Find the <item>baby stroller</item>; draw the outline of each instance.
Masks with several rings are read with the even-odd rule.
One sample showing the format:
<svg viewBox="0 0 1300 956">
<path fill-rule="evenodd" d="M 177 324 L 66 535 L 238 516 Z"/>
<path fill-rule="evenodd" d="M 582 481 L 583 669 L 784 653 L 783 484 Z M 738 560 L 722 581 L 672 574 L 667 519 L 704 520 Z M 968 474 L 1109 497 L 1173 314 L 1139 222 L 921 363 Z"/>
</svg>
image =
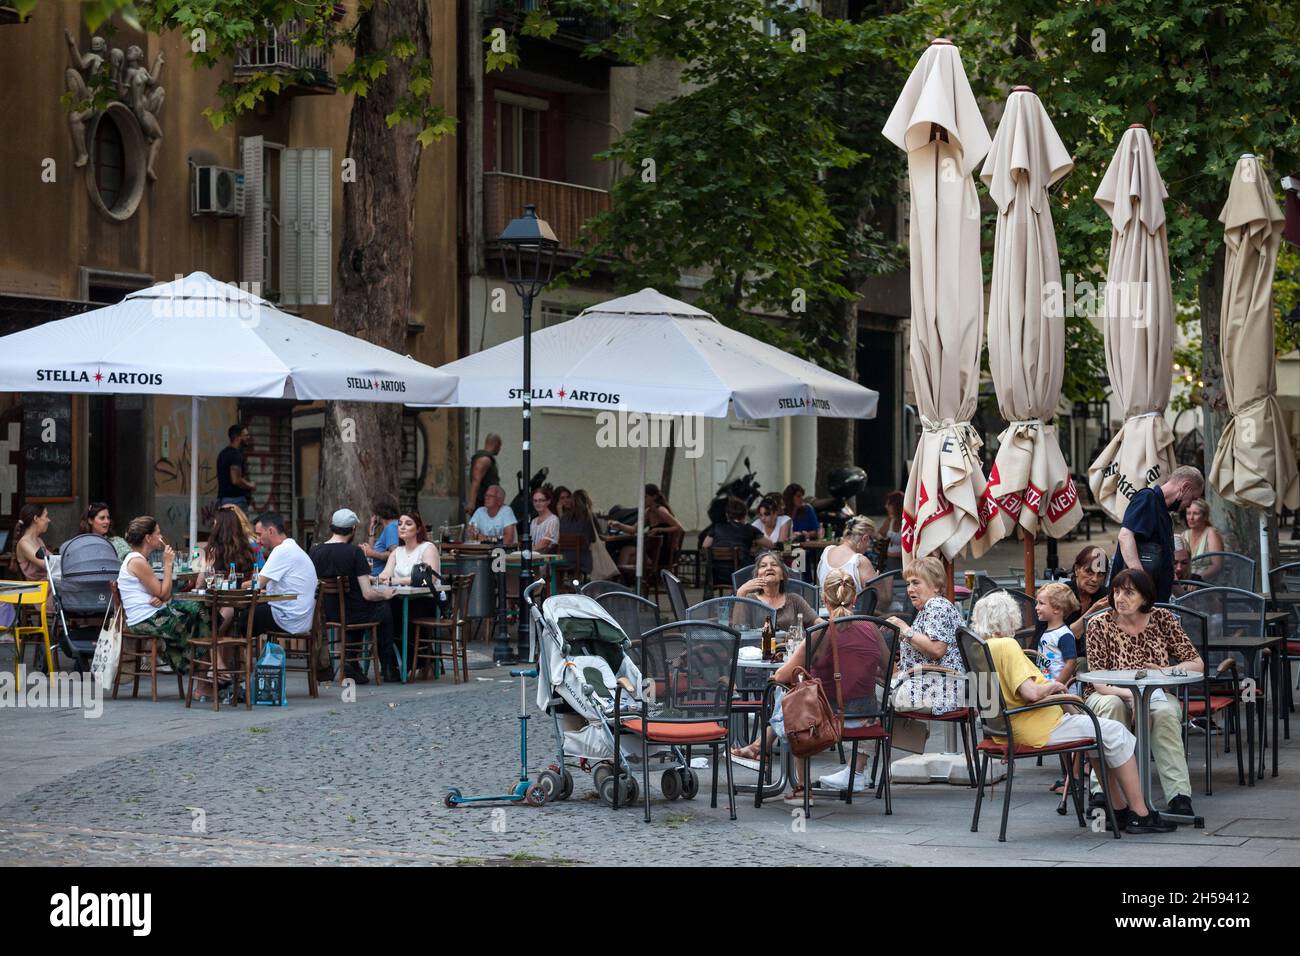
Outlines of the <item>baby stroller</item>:
<svg viewBox="0 0 1300 956">
<path fill-rule="evenodd" d="M 538 680 L 537 707 L 553 717 L 558 743 L 558 763 L 549 769 L 560 779 L 560 789 L 553 799 L 568 799 L 575 787 L 569 765 L 591 772 L 594 788 L 604 804 L 615 805 L 614 759 L 615 689 L 620 683 L 624 689 L 620 701 L 623 715 L 641 712 L 642 674 L 634 659 L 631 642 L 609 613 L 592 598 L 579 594 L 556 595 L 537 606 L 531 587 L 526 597 L 537 642 Z M 619 807 L 636 803 L 639 787 L 631 768 L 642 765 L 641 748 L 622 745 L 619 760 L 624 769 L 617 796 Z M 682 781 L 695 779 L 678 747 L 652 753 L 650 757 L 668 765 L 664 773 Z M 699 785 L 678 787 L 672 790 L 693 796 Z"/>
<path fill-rule="evenodd" d="M 77 672 L 84 672 L 93 655 L 98 638 L 111 601 L 110 582 L 116 580 L 121 563 L 113 544 L 103 536 L 88 533 L 79 535 L 65 542 L 60 553 L 60 573 L 57 579 L 53 573 L 49 577 L 57 611 L 58 647 L 73 659 Z M 49 555 L 45 560 L 49 568 Z M 69 617 L 74 624 L 69 627 Z"/>
</svg>

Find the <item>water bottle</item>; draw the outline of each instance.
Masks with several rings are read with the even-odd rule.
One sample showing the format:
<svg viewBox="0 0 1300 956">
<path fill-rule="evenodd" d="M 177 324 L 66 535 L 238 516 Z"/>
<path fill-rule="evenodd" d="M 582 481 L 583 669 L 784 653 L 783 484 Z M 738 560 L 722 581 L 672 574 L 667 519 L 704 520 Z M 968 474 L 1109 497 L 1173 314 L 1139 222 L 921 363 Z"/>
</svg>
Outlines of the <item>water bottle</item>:
<svg viewBox="0 0 1300 956">
<path fill-rule="evenodd" d="M 227 577 L 226 586 L 227 591 L 236 589 L 237 581 L 237 574 L 235 562 L 230 562 L 229 567 L 229 573 Z"/>
</svg>

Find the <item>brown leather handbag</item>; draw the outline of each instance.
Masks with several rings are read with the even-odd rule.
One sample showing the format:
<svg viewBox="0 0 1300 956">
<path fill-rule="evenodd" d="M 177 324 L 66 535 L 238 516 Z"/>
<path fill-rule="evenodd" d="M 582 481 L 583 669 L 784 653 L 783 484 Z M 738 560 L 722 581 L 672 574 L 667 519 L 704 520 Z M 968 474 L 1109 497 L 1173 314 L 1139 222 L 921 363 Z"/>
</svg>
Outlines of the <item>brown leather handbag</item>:
<svg viewBox="0 0 1300 956">
<path fill-rule="evenodd" d="M 782 699 L 782 708 L 787 741 L 792 755 L 798 758 L 808 758 L 837 744 L 842 732 L 842 715 L 844 706 L 838 649 L 834 634 L 835 626 L 833 622 L 827 628 L 826 633 L 832 645 L 835 687 L 839 714 L 831 708 L 820 679 L 812 677 L 808 671 L 801 667 L 795 669 L 793 683 Z"/>
</svg>

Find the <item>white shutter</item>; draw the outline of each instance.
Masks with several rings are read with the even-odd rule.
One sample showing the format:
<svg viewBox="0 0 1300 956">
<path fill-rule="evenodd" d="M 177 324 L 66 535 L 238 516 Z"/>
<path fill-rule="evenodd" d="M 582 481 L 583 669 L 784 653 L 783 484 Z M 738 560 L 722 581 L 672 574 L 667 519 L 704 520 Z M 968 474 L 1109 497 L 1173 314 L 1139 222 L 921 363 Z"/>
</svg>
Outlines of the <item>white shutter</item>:
<svg viewBox="0 0 1300 956">
<path fill-rule="evenodd" d="M 280 173 L 280 279 L 281 303 L 288 306 L 299 305 L 299 242 L 300 222 L 298 197 L 300 172 L 299 168 L 300 150 L 286 149 L 281 152 Z"/>
<path fill-rule="evenodd" d="M 332 150 L 328 148 L 295 148 L 283 150 L 281 162 L 281 238 L 282 302 L 286 305 L 328 305 L 331 301 L 332 259 L 331 222 Z"/>
<path fill-rule="evenodd" d="M 320 148 L 310 151 L 314 154 L 313 171 L 313 224 L 311 254 L 313 278 L 312 301 L 318 305 L 329 305 L 331 301 L 333 259 L 332 254 L 332 148 Z"/>
<path fill-rule="evenodd" d="M 264 141 L 262 136 L 242 137 L 243 209 L 242 234 L 242 278 L 258 296 L 264 294 L 268 277 L 264 275 Z"/>
</svg>

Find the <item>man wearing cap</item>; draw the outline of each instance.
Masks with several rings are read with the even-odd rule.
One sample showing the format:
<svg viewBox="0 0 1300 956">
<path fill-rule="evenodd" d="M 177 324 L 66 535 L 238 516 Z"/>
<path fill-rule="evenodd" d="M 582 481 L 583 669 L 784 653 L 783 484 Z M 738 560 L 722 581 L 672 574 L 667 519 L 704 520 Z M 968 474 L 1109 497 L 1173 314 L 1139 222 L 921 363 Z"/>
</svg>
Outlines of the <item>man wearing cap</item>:
<svg viewBox="0 0 1300 956">
<path fill-rule="evenodd" d="M 345 508 L 335 511 L 330 521 L 331 536 L 326 542 L 312 546 L 310 557 L 320 581 L 330 581 L 341 577 L 348 579 L 349 587 L 344 599 L 348 623 L 378 623 L 379 655 L 385 681 L 398 681 L 398 667 L 388 595 L 371 586 L 371 566 L 361 548 L 352 543 L 359 519 L 353 510 Z M 322 609 L 325 620 L 338 621 L 337 597 L 325 596 Z M 356 663 L 348 663 L 345 675 L 360 684 L 369 683 L 367 678 Z"/>
</svg>

